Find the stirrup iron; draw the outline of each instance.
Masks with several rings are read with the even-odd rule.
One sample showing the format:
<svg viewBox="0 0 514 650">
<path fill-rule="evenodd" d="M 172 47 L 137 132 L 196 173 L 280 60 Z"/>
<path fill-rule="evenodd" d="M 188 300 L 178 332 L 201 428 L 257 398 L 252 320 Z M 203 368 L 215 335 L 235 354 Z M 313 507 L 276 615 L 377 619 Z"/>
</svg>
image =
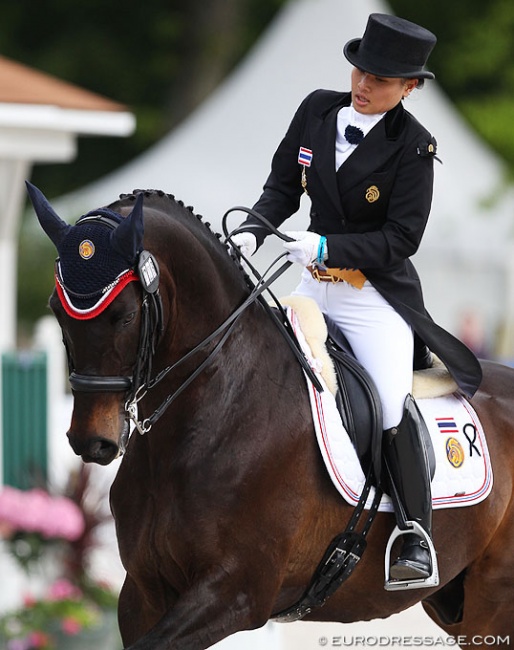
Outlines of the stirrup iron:
<svg viewBox="0 0 514 650">
<path fill-rule="evenodd" d="M 386 547 L 385 556 L 385 579 L 384 588 L 388 591 L 405 590 L 409 589 L 435 587 L 439 585 L 439 574 L 436 553 L 434 545 L 430 537 L 421 525 L 415 521 L 406 521 L 407 529 L 400 529 L 397 525 L 391 534 Z M 391 563 L 391 550 L 396 539 L 402 536 L 411 534 L 416 533 L 427 545 L 430 556 L 432 571 L 430 575 L 426 578 L 412 579 L 403 580 L 397 579 L 391 579 L 390 575 Z"/>
</svg>

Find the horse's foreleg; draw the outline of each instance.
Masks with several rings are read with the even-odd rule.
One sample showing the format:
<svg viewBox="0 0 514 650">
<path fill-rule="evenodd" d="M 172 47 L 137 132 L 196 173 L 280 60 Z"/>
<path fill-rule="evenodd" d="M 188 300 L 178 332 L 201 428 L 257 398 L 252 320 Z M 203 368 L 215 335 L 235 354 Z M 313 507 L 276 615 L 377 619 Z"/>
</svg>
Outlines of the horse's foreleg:
<svg viewBox="0 0 514 650">
<path fill-rule="evenodd" d="M 271 605 L 266 598 L 258 595 L 273 592 L 269 584 L 263 585 L 262 575 L 256 574 L 252 579 L 247 575 L 238 575 L 230 574 L 222 567 L 216 567 L 189 587 L 178 599 L 176 604 L 167 610 L 156 624 L 143 636 L 126 648 L 126 650 L 204 650 L 226 637 L 239 631 L 258 628 L 266 623 L 271 613 Z"/>
<path fill-rule="evenodd" d="M 164 593 L 169 593 L 169 586 L 166 592 L 156 589 L 151 593 L 143 593 L 130 576 L 127 574 L 120 593 L 118 603 L 118 619 L 121 636 L 124 646 L 128 646 L 139 639 L 160 620 L 163 611 L 169 608 L 176 599 L 165 598 Z"/>
</svg>

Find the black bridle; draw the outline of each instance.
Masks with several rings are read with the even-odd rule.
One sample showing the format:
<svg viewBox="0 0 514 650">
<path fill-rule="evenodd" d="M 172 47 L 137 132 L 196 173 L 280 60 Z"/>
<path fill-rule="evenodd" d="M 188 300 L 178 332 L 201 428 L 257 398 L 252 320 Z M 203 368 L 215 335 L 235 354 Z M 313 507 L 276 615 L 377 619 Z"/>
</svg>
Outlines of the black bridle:
<svg viewBox="0 0 514 650">
<path fill-rule="evenodd" d="M 141 388 L 149 383 L 152 372 L 152 362 L 157 344 L 163 328 L 163 313 L 162 302 L 159 290 L 159 266 L 153 255 L 144 249 L 139 254 L 133 270 L 137 272 L 143 292 L 143 297 L 141 307 L 141 324 L 137 358 L 132 376 L 105 376 L 80 374 L 75 371 L 73 360 L 65 340 L 64 341 L 67 354 L 69 371 L 69 381 L 73 391 L 90 393 L 105 392 L 130 392 L 129 399 L 133 399 Z M 113 218 L 109 209 L 101 209 L 95 214 L 80 218 L 76 225 L 94 222 L 115 230 L 119 223 Z M 84 298 L 93 296 L 76 293 L 70 290 L 65 284 L 60 274 L 58 260 L 56 266 L 56 274 L 57 280 L 63 289 L 70 295 Z M 102 293 L 105 289 L 97 293 Z"/>
<path fill-rule="evenodd" d="M 242 258 L 257 278 L 256 285 L 246 278 L 251 290 L 249 296 L 226 318 L 224 322 L 180 359 L 165 368 L 152 378 L 152 363 L 157 344 L 162 330 L 162 304 L 158 288 L 158 282 L 150 287 L 144 282 L 144 274 L 141 270 L 141 256 L 149 256 L 158 272 L 157 262 L 147 250 L 141 253 L 139 263 L 139 274 L 143 289 L 143 297 L 141 310 L 141 326 L 137 360 L 132 377 L 122 376 L 98 376 L 77 374 L 70 364 L 70 383 L 73 390 L 81 392 L 129 392 L 125 405 L 125 410 L 141 435 L 147 433 L 171 404 L 196 378 L 212 361 L 220 351 L 232 332 L 240 317 L 250 305 L 258 301 L 266 310 L 290 346 L 305 371 L 319 392 L 324 390 L 301 350 L 295 335 L 281 305 L 269 289 L 273 282 L 288 269 L 292 262 L 286 262 L 266 280 L 265 277 L 282 256 L 275 260 L 268 270 L 261 276 L 236 247 L 232 245 L 232 250 L 238 258 Z M 141 421 L 138 416 L 138 404 L 148 392 L 173 371 L 204 349 L 219 337 L 220 337 L 205 359 L 181 384 L 172 394 L 168 395 L 152 415 Z M 226 221 L 231 212 L 242 211 L 255 216 L 267 228 L 288 242 L 290 238 L 279 232 L 260 215 L 245 207 L 235 207 L 226 212 L 223 218 L 223 227 L 227 243 L 231 244 L 231 237 L 239 231 L 227 232 Z M 282 318 L 278 317 L 261 295 L 266 291 L 270 294 Z"/>
<path fill-rule="evenodd" d="M 144 292 L 141 308 L 141 319 L 140 338 L 138 348 L 137 359 L 132 377 L 126 376 L 107 376 L 78 374 L 74 369 L 72 359 L 67 346 L 70 384 L 73 391 L 93 393 L 100 392 L 124 392 L 131 391 L 129 399 L 134 399 L 137 393 L 150 382 L 152 371 L 152 362 L 159 337 L 162 331 L 162 302 L 159 292 L 152 293 Z"/>
</svg>

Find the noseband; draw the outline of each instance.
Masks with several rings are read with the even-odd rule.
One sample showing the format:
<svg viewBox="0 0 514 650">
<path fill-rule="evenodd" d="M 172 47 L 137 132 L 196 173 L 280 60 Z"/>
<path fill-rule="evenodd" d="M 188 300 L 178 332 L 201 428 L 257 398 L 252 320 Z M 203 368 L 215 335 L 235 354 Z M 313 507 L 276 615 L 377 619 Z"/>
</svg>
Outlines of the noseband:
<svg viewBox="0 0 514 650">
<path fill-rule="evenodd" d="M 79 374 L 72 370 L 69 376 L 69 382 L 73 391 L 78 392 L 86 392 L 90 393 L 101 392 L 125 392 L 131 389 L 133 382 L 131 377 L 121 376 L 96 376 Z"/>
<path fill-rule="evenodd" d="M 150 383 L 152 368 L 152 362 L 158 340 L 162 331 L 162 302 L 159 292 L 149 293 L 145 289 L 141 307 L 141 322 L 140 337 L 137 355 L 137 359 L 132 377 L 128 376 L 112 376 L 86 375 L 75 372 L 67 346 L 70 385 L 73 391 L 90 393 L 107 392 L 126 392 L 130 391 L 127 404 L 131 403 Z M 158 263 L 153 259 L 154 265 Z"/>
</svg>

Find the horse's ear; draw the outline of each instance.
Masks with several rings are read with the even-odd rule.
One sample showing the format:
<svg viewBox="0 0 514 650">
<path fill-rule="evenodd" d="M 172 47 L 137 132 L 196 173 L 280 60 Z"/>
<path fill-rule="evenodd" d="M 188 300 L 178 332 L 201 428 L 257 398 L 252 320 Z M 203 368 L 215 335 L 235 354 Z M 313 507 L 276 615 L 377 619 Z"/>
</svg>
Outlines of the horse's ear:
<svg viewBox="0 0 514 650">
<path fill-rule="evenodd" d="M 111 244 L 115 250 L 127 259 L 135 260 L 142 247 L 144 231 L 143 214 L 143 202 L 144 196 L 141 192 L 137 197 L 134 207 L 130 214 L 122 220 L 115 230 L 113 230 L 111 237 Z"/>
<path fill-rule="evenodd" d="M 57 248 L 71 228 L 71 225 L 62 220 L 56 213 L 42 192 L 36 186 L 25 180 L 28 193 L 35 212 L 42 228 Z"/>
</svg>

